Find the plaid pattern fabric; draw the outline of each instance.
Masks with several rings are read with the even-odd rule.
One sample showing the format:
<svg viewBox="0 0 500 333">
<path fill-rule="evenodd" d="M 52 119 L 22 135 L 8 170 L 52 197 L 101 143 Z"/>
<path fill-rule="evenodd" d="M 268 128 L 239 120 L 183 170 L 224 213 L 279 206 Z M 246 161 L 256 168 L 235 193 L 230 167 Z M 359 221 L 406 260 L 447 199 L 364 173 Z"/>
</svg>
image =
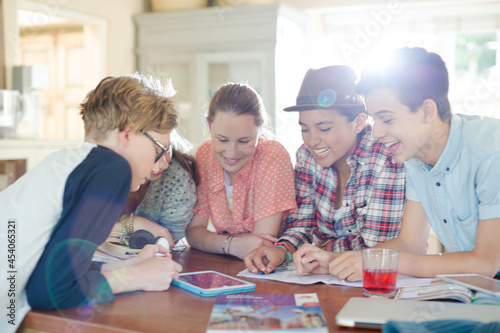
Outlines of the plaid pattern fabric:
<svg viewBox="0 0 500 333">
<path fill-rule="evenodd" d="M 363 136 L 357 149 L 347 160 L 351 173 L 346 185 L 343 195 L 342 210 L 342 225 L 348 236 L 339 237 L 334 229 L 334 206 L 337 184 L 337 172 L 333 167 L 325 168 L 318 165 L 314 157 L 303 144 L 298 150 L 295 169 L 296 197 L 298 208 L 289 215 L 286 221 L 286 228 L 282 235 L 281 239 L 290 241 L 297 249 L 305 242 L 316 243 L 322 243 L 332 239 L 334 252 L 363 249 L 391 239 L 398 235 L 405 202 L 405 178 L 403 164 L 393 163 L 389 149 L 371 136 L 371 127 L 367 127 L 366 132 Z"/>
</svg>

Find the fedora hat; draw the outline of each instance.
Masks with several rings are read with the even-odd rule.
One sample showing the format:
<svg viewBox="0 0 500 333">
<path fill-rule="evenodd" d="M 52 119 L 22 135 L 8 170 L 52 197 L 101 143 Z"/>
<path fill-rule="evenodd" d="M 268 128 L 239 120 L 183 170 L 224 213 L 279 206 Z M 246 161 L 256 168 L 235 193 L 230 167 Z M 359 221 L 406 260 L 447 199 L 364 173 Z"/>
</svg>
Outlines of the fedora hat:
<svg viewBox="0 0 500 333">
<path fill-rule="evenodd" d="M 321 109 L 334 109 L 343 108 L 364 109 L 364 105 L 361 99 L 355 90 L 356 73 L 348 66 L 337 65 L 316 69 L 309 69 L 304 78 L 296 100 L 296 105 L 285 108 L 284 111 L 301 111 Z"/>
</svg>

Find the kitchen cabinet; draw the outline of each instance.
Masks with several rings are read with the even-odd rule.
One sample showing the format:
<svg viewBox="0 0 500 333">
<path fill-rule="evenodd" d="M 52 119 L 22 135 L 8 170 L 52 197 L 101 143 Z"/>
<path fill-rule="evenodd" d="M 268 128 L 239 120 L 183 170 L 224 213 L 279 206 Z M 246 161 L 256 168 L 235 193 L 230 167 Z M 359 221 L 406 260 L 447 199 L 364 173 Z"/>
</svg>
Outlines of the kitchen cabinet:
<svg viewBox="0 0 500 333">
<path fill-rule="evenodd" d="M 204 117 L 208 100 L 215 89 L 222 84 L 228 82 L 246 82 L 253 86 L 262 96 L 278 140 L 285 141 L 288 134 L 297 136 L 299 132 L 290 133 L 288 122 L 296 123 L 294 116 L 285 114 L 281 109 L 295 103 L 295 98 L 305 71 L 304 65 L 306 15 L 302 11 L 283 4 L 274 4 L 232 7 L 211 7 L 195 10 L 172 12 L 145 13 L 135 17 L 137 28 L 137 47 L 138 71 L 153 74 L 162 80 L 171 79 L 177 92 L 175 99 L 181 118 L 180 132 L 197 146 L 206 138 Z"/>
</svg>

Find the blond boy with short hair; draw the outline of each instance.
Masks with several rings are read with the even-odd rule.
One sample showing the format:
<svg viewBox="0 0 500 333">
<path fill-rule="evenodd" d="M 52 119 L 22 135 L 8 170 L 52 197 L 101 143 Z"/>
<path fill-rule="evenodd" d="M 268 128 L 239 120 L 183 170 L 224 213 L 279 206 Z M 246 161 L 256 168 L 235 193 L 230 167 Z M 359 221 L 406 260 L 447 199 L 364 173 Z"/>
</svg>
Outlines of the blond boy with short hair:
<svg viewBox="0 0 500 333">
<path fill-rule="evenodd" d="M 161 162 L 168 165 L 170 158 L 170 133 L 177 127 L 177 114 L 170 98 L 173 94 L 171 86 L 161 84 L 152 78 L 136 74 L 131 76 L 109 77 L 102 80 L 95 89 L 90 92 L 81 106 L 81 113 L 85 127 L 85 141 L 79 149 L 64 149 L 51 155 L 0 194 L 0 238 L 6 239 L 12 235 L 11 229 L 15 230 L 15 260 L 12 267 L 15 288 L 3 278 L 1 282 L 2 300 L 10 288 L 15 291 L 2 305 L 14 307 L 13 315 L 6 317 L 0 324 L 0 332 L 14 331 L 30 308 L 39 309 L 49 309 L 69 307 L 112 301 L 117 293 L 136 290 L 166 290 L 181 270 L 181 266 L 173 261 L 167 250 L 159 245 L 149 245 L 135 258 L 119 262 L 102 264 L 92 263 L 92 256 L 98 245 L 104 242 L 121 213 L 129 191 L 136 191 L 151 173 L 159 172 Z M 165 256 L 154 256 L 160 252 Z"/>
</svg>

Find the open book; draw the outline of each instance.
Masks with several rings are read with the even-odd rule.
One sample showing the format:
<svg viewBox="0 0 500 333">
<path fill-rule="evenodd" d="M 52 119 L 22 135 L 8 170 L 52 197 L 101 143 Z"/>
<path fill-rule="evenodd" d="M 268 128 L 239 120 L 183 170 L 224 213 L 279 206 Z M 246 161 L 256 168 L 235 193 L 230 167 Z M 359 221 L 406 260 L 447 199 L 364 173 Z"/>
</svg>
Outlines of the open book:
<svg viewBox="0 0 500 333">
<path fill-rule="evenodd" d="M 131 258 L 137 255 L 141 250 L 139 249 L 131 249 L 127 246 L 119 243 L 119 242 L 112 238 L 107 238 L 109 239 L 98 247 L 94 254 L 93 261 L 112 262 Z"/>
<path fill-rule="evenodd" d="M 308 294 L 250 294 L 218 295 L 215 302 L 210 318 L 207 329 L 208 333 L 221 332 L 257 332 L 261 333 L 268 332 L 275 332 L 279 331 L 284 332 L 328 332 L 327 324 L 320 307 L 320 304 L 316 293 Z"/>
<path fill-rule="evenodd" d="M 397 293 L 394 298 L 404 300 L 432 300 L 453 301 L 466 303 L 491 304 L 500 305 L 500 298 L 494 296 L 486 293 L 472 291 L 466 287 L 457 284 L 446 282 L 440 279 L 433 279 L 429 285 L 414 287 L 402 287 Z"/>
</svg>

